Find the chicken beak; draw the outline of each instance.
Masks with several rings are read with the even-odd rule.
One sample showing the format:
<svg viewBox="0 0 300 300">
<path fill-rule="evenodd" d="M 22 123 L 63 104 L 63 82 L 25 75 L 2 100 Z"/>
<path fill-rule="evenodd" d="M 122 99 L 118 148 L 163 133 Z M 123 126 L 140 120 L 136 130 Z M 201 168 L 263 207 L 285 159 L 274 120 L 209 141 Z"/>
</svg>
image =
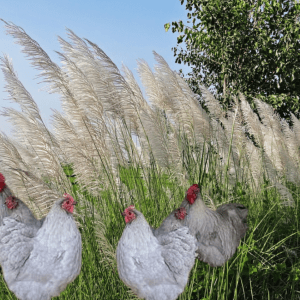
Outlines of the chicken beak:
<svg viewBox="0 0 300 300">
<path fill-rule="evenodd" d="M 124 216 L 126 215 L 124 211 L 123 213 L 120 208 L 121 215 Z"/>
<path fill-rule="evenodd" d="M 74 205 L 75 205 L 79 202 L 74 201 L 73 204 Z"/>
</svg>

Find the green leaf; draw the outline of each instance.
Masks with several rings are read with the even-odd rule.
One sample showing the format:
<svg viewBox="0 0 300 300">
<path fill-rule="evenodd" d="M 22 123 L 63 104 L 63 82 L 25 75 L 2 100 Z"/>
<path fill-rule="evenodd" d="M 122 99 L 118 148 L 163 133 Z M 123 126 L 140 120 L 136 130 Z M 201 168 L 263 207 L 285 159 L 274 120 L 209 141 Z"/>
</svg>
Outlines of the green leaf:
<svg viewBox="0 0 300 300">
<path fill-rule="evenodd" d="M 199 77 L 207 87 L 215 87 L 216 94 L 221 94 L 223 90 L 223 81 L 222 66 L 228 81 L 228 88 L 234 92 L 237 88 L 242 92 L 248 91 L 249 98 L 263 92 L 267 100 L 269 95 L 274 95 L 278 91 L 274 78 L 274 69 L 284 80 L 280 84 L 280 89 L 294 95 L 300 95 L 300 85 L 295 84 L 300 75 L 299 69 L 300 55 L 294 50 L 300 47 L 299 20 L 300 5 L 293 1 L 289 2 L 285 0 L 259 0 L 255 2 L 240 0 L 236 1 L 204 0 L 186 0 L 186 8 L 189 19 L 193 18 L 193 28 L 186 27 L 182 21 L 172 22 L 172 32 L 182 32 L 177 42 L 186 44 L 176 52 L 177 48 L 173 50 L 177 62 L 188 63 L 192 69 L 190 76 L 189 84 L 193 91 L 200 93 L 197 84 Z M 300 104 L 295 102 L 288 106 L 295 112 L 300 111 Z M 277 97 L 271 104 L 275 106 L 281 105 Z M 230 82 L 236 82 L 232 88 Z"/>
<path fill-rule="evenodd" d="M 170 23 L 165 23 L 167 24 L 164 24 L 165 31 L 168 32 L 168 31 L 170 27 Z"/>
<path fill-rule="evenodd" d="M 257 269 L 255 266 L 250 266 L 249 271 L 249 273 L 250 275 L 254 273 L 257 273 L 258 270 Z"/>
</svg>

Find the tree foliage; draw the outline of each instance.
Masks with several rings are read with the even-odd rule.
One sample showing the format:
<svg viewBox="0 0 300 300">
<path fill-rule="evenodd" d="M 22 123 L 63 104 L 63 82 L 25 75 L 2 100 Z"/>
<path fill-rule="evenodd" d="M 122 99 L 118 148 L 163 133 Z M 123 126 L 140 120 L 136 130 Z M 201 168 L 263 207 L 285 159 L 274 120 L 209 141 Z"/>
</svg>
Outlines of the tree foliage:
<svg viewBox="0 0 300 300">
<path fill-rule="evenodd" d="M 194 92 L 200 94 L 199 83 L 209 87 L 221 102 L 226 102 L 227 97 L 231 92 L 239 90 L 250 98 L 254 96 L 260 98 L 273 106 L 281 115 L 286 117 L 291 110 L 299 117 L 300 113 L 299 95 L 300 89 L 300 34 L 299 27 L 300 5 L 297 1 L 279 0 L 186 0 L 187 15 L 189 24 L 185 24 L 181 21 L 165 24 L 166 31 L 172 26 L 172 32 L 179 32 L 180 34 L 177 39 L 177 47 L 172 48 L 177 63 L 186 63 L 192 67 L 192 72 L 188 73 L 188 82 Z M 185 42 L 185 48 L 178 46 Z M 181 5 L 186 1 L 181 0 Z"/>
</svg>

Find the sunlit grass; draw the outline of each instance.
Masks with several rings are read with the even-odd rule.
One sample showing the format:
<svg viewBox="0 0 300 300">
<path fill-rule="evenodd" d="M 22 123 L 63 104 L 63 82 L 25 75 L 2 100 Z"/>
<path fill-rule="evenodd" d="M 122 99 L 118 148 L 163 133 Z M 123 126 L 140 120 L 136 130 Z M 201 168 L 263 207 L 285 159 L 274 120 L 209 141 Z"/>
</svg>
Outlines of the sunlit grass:
<svg viewBox="0 0 300 300">
<path fill-rule="evenodd" d="M 296 207 L 282 206 L 278 192 L 266 182 L 260 193 L 253 193 L 250 187 L 239 182 L 228 192 L 224 193 L 219 186 L 211 185 L 211 172 L 203 174 L 203 194 L 211 198 L 216 205 L 230 201 L 242 203 L 249 209 L 248 220 L 249 228 L 236 253 L 223 267 L 213 268 L 197 260 L 195 265 L 191 272 L 189 282 L 184 292 L 179 299 L 284 299 L 296 299 L 299 294 L 300 267 L 299 258 L 299 230 L 298 225 L 299 203 L 299 189 L 292 186 Z M 142 179 L 141 170 L 129 167 L 120 169 L 120 176 L 124 191 L 119 191 L 119 195 L 126 193 L 130 195 L 129 199 L 114 199 L 113 192 L 105 191 L 96 198 L 91 196 L 86 192 L 80 192 L 80 186 L 76 183 L 76 177 L 70 178 L 73 183 L 73 191 L 78 193 L 77 197 L 80 202 L 77 212 L 82 217 L 78 219 L 81 223 L 80 229 L 83 242 L 83 260 L 81 273 L 78 277 L 57 299 L 134 299 L 133 295 L 128 292 L 128 288 L 119 279 L 115 263 L 110 263 L 106 252 L 108 243 L 114 251 L 125 225 L 120 211 L 130 204 L 135 204 L 138 209 L 142 211 L 150 224 L 157 227 L 170 211 L 180 204 L 188 186 L 180 186 L 177 181 L 157 171 L 143 170 L 149 176 Z M 1 277 L 0 284 L 0 293 L 1 299 L 15 299 L 14 295 L 9 292 Z M 99 228 L 105 226 L 105 237 L 101 240 L 103 244 L 99 244 Z M 104 225 L 97 223 L 98 214 Z M 228 193 L 228 198 L 222 198 L 222 194 Z M 196 182 L 191 180 L 189 184 Z"/>
</svg>

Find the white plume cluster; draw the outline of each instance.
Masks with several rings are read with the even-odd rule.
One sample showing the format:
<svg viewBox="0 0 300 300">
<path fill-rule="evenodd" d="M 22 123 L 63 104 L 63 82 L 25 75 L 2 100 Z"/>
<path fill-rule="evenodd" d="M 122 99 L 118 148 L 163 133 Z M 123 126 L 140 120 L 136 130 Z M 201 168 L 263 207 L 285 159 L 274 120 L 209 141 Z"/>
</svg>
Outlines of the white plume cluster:
<svg viewBox="0 0 300 300">
<path fill-rule="evenodd" d="M 98 194 L 99 190 L 118 182 L 118 165 L 126 166 L 129 162 L 136 166 L 148 166 L 154 159 L 158 168 L 166 168 L 178 176 L 186 173 L 183 169 L 184 152 L 188 144 L 196 159 L 198 149 L 213 150 L 218 156 L 229 177 L 235 180 L 245 179 L 258 188 L 262 177 L 267 176 L 282 195 L 284 199 L 289 198 L 292 205 L 291 195 L 282 183 L 283 178 L 298 184 L 300 180 L 299 166 L 300 160 L 300 121 L 292 114 L 293 128 L 289 127 L 286 121 L 280 119 L 266 103 L 256 100 L 259 117 L 241 94 L 234 104 L 232 111 L 225 114 L 219 103 L 205 87 L 201 87 L 204 101 L 210 113 L 203 109 L 185 81 L 175 72 L 171 70 L 164 59 L 154 52 L 154 56 L 158 63 L 153 72 L 143 60 L 138 60 L 138 72 L 147 94 L 147 102 L 131 72 L 125 66 L 122 74 L 106 54 L 95 44 L 88 40 L 82 39 L 70 30 L 67 30 L 69 41 L 58 38 L 62 52 L 57 52 L 62 62 L 61 67 L 54 63 L 43 49 L 21 27 L 5 22 L 7 33 L 14 37 L 31 63 L 33 67 L 41 71 L 39 77 L 46 83 L 49 93 L 59 93 L 63 112 L 54 111 L 52 119 L 55 132 L 50 132 L 46 127 L 41 117 L 37 106 L 30 94 L 19 80 L 8 57 L 4 56 L 1 60 L 9 99 L 19 104 L 22 112 L 11 109 L 5 109 L 2 114 L 13 124 L 16 133 L 13 139 L 0 134 L 0 169 L 6 177 L 9 185 L 27 204 L 38 195 L 40 203 L 47 203 L 47 199 L 57 199 L 60 192 L 69 186 L 62 168 L 63 163 L 71 164 L 79 182 L 93 194 Z M 20 169 L 36 176 L 30 176 L 18 171 Z M 43 215 L 52 203 L 48 204 L 42 211 Z"/>
</svg>

